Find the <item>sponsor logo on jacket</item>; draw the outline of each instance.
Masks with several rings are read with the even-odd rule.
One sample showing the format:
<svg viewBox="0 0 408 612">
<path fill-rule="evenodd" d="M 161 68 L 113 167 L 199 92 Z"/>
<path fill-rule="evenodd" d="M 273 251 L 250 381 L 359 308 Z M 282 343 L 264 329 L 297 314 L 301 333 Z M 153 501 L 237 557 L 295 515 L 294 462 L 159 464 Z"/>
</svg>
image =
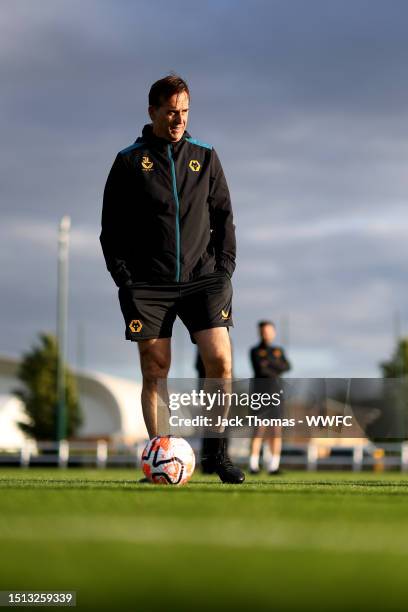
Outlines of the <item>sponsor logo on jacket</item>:
<svg viewBox="0 0 408 612">
<path fill-rule="evenodd" d="M 150 160 L 149 156 L 144 156 L 143 155 L 141 164 L 144 171 L 149 171 L 153 170 L 153 166 L 154 166 L 153 162 Z"/>
</svg>

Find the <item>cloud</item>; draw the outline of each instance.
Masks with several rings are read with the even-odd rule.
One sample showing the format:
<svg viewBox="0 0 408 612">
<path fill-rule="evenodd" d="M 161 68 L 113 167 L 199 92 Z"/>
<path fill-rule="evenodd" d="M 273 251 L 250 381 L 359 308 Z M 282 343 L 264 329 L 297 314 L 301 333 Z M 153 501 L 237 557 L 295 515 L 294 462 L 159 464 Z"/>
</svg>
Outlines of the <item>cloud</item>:
<svg viewBox="0 0 408 612">
<path fill-rule="evenodd" d="M 0 52 L 2 149 L 0 153 L 2 213 L 0 236 L 2 307 L 1 350 L 16 354 L 25 348 L 39 329 L 55 327 L 56 243 L 58 221 L 66 213 L 72 217 L 70 256 L 70 356 L 75 360 L 75 335 L 80 323 L 85 326 L 88 365 L 111 371 L 133 373 L 135 346 L 123 342 L 123 324 L 114 286 L 106 270 L 98 241 L 103 187 L 115 153 L 135 139 L 147 119 L 146 102 L 150 82 L 173 68 L 188 78 L 192 89 L 191 133 L 214 144 L 220 155 L 233 196 L 238 238 L 238 264 L 234 282 L 234 345 L 241 374 L 249 374 L 247 348 L 256 341 L 256 320 L 266 316 L 289 321 L 289 341 L 298 373 L 377 373 L 377 362 L 388 355 L 393 345 L 392 315 L 407 310 L 405 262 L 407 258 L 406 168 L 408 160 L 408 85 L 406 71 L 408 5 L 398 0 L 387 6 L 376 0 L 357 0 L 352 5 L 341 2 L 265 1 L 246 2 L 210 1 L 186 12 L 184 3 L 89 0 L 85 11 L 79 0 L 8 1 L 4 2 L 0 22 Z M 193 349 L 178 327 L 175 344 L 175 367 L 192 358 Z M 193 367 L 180 365 L 191 376 Z"/>
</svg>

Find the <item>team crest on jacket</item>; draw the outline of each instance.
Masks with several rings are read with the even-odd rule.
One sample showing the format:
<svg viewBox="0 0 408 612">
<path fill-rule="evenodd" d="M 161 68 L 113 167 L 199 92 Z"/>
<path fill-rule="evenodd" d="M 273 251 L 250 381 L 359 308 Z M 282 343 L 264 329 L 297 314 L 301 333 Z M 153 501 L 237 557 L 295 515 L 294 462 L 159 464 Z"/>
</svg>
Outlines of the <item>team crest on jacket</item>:
<svg viewBox="0 0 408 612">
<path fill-rule="evenodd" d="M 200 170 L 201 166 L 201 164 L 196 160 L 190 160 L 189 164 L 189 168 L 194 172 L 198 172 Z"/>
<path fill-rule="evenodd" d="M 141 164 L 144 171 L 149 171 L 153 170 L 153 163 L 148 156 L 144 156 L 143 155 Z"/>
</svg>

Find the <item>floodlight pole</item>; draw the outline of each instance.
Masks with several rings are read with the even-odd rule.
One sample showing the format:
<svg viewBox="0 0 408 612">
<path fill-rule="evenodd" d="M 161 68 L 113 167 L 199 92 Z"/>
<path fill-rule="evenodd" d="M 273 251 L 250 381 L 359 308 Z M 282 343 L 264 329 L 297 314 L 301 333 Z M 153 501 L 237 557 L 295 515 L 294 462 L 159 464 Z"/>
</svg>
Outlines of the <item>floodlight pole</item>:
<svg viewBox="0 0 408 612">
<path fill-rule="evenodd" d="M 57 349 L 58 353 L 57 366 L 57 397 L 56 418 L 56 439 L 59 441 L 66 439 L 66 407 L 65 384 L 65 366 L 67 355 L 67 337 L 68 283 L 68 260 L 69 234 L 71 223 L 70 216 L 64 216 L 61 221 L 59 226 L 58 241 L 58 284 L 57 307 Z"/>
</svg>

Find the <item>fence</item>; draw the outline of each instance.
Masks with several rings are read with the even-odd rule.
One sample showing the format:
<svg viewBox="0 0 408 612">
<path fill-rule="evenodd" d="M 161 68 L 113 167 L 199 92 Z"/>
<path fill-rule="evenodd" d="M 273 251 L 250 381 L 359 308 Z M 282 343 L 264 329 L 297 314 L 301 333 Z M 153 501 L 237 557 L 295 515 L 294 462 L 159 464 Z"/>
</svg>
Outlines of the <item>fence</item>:
<svg viewBox="0 0 408 612">
<path fill-rule="evenodd" d="M 107 443 L 104 439 L 94 442 L 74 442 L 62 441 L 58 443 L 54 442 L 41 442 L 33 443 L 27 442 L 22 448 L 4 451 L 0 447 L 0 466 L 43 467 L 95 467 L 99 468 L 114 467 L 138 467 L 140 463 L 140 457 L 145 443 L 132 445 Z"/>
<path fill-rule="evenodd" d="M 131 445 L 121 444 L 100 440 L 95 442 L 63 441 L 59 443 L 51 442 L 27 442 L 24 446 L 11 450 L 0 449 L 0 466 L 43 467 L 95 467 L 103 469 L 109 467 L 139 467 L 141 455 L 145 442 Z M 368 470 L 395 470 L 408 471 L 408 442 L 383 444 L 379 447 L 373 444 L 342 446 L 333 445 L 322 447 L 314 442 L 294 444 L 284 444 L 281 463 L 287 469 L 304 469 L 310 471 L 325 469 L 351 470 L 355 471 Z M 236 463 L 245 464 L 248 458 L 248 440 L 232 440 L 230 447 L 230 454 Z M 200 441 L 196 439 L 190 441 L 198 458 L 199 454 Z"/>
</svg>

